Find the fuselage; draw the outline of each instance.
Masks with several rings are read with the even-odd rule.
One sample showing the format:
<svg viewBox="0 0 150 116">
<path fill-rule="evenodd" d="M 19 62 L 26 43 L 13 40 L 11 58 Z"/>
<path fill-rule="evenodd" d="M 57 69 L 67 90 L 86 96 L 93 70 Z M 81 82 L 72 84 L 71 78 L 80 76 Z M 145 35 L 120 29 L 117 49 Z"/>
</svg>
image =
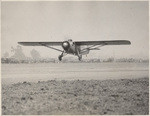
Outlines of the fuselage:
<svg viewBox="0 0 150 116">
<path fill-rule="evenodd" d="M 79 46 L 77 46 L 70 38 L 68 41 L 64 41 L 62 44 L 62 47 L 66 53 L 76 55 L 80 55 L 78 54 L 82 55 L 85 55 L 89 53 L 89 50 L 87 49 L 81 50 L 85 47 L 81 46 L 83 47 Z"/>
</svg>

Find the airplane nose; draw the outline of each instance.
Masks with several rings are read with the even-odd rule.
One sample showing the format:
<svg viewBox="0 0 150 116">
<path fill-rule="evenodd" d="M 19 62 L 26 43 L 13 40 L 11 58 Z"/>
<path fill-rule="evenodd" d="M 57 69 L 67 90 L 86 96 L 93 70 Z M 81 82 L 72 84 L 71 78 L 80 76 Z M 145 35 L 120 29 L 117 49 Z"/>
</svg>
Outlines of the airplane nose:
<svg viewBox="0 0 150 116">
<path fill-rule="evenodd" d="M 68 47 L 68 43 L 66 42 L 64 42 L 63 45 L 63 47 Z"/>
<path fill-rule="evenodd" d="M 69 42 L 66 41 L 62 43 L 62 46 L 65 51 L 67 51 L 68 50 L 70 46 Z"/>
</svg>

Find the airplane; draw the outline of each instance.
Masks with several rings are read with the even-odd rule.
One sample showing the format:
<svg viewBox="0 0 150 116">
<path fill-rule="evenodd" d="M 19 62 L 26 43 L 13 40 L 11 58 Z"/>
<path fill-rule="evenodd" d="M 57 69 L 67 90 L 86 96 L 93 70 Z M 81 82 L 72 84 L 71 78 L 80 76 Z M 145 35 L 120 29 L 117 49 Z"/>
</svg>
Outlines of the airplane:
<svg viewBox="0 0 150 116">
<path fill-rule="evenodd" d="M 61 41 L 57 42 L 18 42 L 18 44 L 26 46 L 44 46 L 58 51 L 61 52 L 61 55 L 58 56 L 59 61 L 61 61 L 64 56 L 68 54 L 72 54 L 73 55 L 78 56 L 79 62 L 82 58 L 82 55 L 86 55 L 89 54 L 90 49 L 91 50 L 100 50 L 100 47 L 107 45 L 130 45 L 131 43 L 130 41 L 126 40 L 115 40 L 99 41 L 72 41 L 72 39 L 68 39 L 67 41 L 59 42 Z M 63 50 L 58 49 L 51 46 L 62 46 Z"/>
</svg>

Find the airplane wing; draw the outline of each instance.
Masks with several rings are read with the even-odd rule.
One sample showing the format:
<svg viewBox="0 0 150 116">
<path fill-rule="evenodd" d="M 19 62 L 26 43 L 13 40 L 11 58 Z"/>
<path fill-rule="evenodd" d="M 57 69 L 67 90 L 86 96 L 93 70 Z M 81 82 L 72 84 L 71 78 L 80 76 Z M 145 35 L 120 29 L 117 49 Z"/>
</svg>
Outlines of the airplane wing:
<svg viewBox="0 0 150 116">
<path fill-rule="evenodd" d="M 52 47 L 50 46 L 61 46 L 62 44 L 62 42 L 18 42 L 18 44 L 26 46 L 44 46 L 58 51 L 63 52 L 62 50 Z"/>
<path fill-rule="evenodd" d="M 107 41 L 76 41 L 75 44 L 80 46 L 85 45 L 129 45 L 132 43 L 130 41 L 126 40 L 109 40 Z"/>
<path fill-rule="evenodd" d="M 26 46 L 61 46 L 62 44 L 62 42 L 18 42 L 18 44 Z"/>
</svg>

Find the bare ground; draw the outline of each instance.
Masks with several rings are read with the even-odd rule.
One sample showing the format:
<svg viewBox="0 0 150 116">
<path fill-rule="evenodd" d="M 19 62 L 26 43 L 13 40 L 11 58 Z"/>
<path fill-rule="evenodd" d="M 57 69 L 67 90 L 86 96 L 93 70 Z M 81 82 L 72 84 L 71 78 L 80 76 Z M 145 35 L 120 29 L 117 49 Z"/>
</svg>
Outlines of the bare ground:
<svg viewBox="0 0 150 116">
<path fill-rule="evenodd" d="M 149 78 L 141 78 L 139 79 L 131 79 L 109 80 L 103 80 L 105 81 L 97 80 L 72 80 L 68 81 L 64 80 L 52 80 L 35 83 L 26 82 L 9 85 L 2 85 L 2 114 L 5 115 L 49 115 L 65 114 L 76 115 L 91 114 L 95 115 L 97 114 L 101 115 L 108 114 L 118 115 L 116 114 L 129 115 L 149 115 Z"/>
</svg>

